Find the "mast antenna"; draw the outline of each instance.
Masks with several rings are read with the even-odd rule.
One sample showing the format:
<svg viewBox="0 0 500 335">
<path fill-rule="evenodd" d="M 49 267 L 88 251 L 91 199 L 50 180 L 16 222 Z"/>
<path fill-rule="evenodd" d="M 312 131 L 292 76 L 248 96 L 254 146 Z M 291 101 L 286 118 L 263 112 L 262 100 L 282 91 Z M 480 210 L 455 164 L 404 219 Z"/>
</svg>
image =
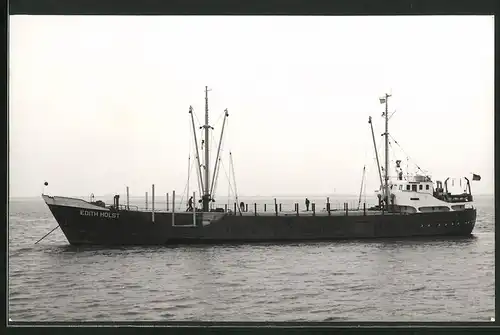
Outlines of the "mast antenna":
<svg viewBox="0 0 500 335">
<path fill-rule="evenodd" d="M 206 99 L 205 108 L 205 125 L 203 126 L 205 133 L 205 163 L 204 161 L 205 175 L 204 181 L 205 183 L 204 190 L 204 194 L 202 198 L 203 212 L 209 212 L 209 206 L 211 199 L 210 193 L 209 168 L 210 164 L 209 155 L 209 129 L 212 128 L 209 124 L 209 119 L 208 96 L 208 92 L 212 90 L 205 86 L 205 101 Z"/>
<path fill-rule="evenodd" d="M 385 119 L 385 134 L 384 132 L 385 138 L 385 170 L 384 197 L 385 205 L 388 210 L 389 188 L 389 174 L 388 176 L 389 170 L 389 145 L 388 141 L 389 135 L 388 122 L 389 118 L 388 113 L 388 99 L 393 95 L 386 93 L 383 98 L 379 98 L 381 104 L 385 104 L 385 111 L 382 115 Z"/>
</svg>

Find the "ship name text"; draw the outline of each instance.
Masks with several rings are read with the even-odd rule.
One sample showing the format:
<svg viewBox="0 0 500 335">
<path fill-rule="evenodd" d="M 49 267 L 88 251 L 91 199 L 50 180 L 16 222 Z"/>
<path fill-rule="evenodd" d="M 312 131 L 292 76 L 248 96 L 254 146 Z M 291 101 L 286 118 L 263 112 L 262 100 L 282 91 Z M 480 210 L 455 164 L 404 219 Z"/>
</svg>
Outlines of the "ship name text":
<svg viewBox="0 0 500 335">
<path fill-rule="evenodd" d="M 119 213 L 114 213 L 103 211 L 98 211 L 84 210 L 80 210 L 80 216 L 86 216 L 97 217 L 113 219 L 118 219 L 119 217 Z"/>
</svg>

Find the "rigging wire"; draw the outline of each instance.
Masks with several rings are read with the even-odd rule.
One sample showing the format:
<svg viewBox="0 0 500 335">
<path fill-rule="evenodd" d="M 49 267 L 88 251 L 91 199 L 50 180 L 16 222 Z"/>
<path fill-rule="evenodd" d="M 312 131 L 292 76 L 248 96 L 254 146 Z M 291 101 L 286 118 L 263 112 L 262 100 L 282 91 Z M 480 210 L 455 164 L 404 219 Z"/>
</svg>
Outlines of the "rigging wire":
<svg viewBox="0 0 500 335">
<path fill-rule="evenodd" d="M 228 185 L 233 194 L 236 195 L 235 191 L 233 189 L 232 184 L 229 177 L 226 169 L 222 160 L 221 161 L 221 165 L 225 173 L 226 177 L 228 180 Z"/>
<path fill-rule="evenodd" d="M 213 183 L 213 187 L 212 198 L 215 198 L 215 194 L 217 189 L 218 180 L 220 169 L 221 161 L 222 161 L 220 156 L 219 155 L 217 166 L 217 168 L 215 172 L 215 179 Z M 225 137 L 223 135 L 221 142 L 221 149 L 220 147 L 221 157 L 224 150 Z M 227 127 L 227 122 L 226 125 Z"/>
<path fill-rule="evenodd" d="M 366 180 L 367 180 L 366 176 L 367 172 L 370 168 L 369 169 L 369 164 L 366 163 L 369 162 L 368 155 L 369 147 L 371 146 L 370 143 L 372 139 L 371 136 L 371 132 L 368 132 L 367 139 L 365 142 L 365 146 L 364 163 L 364 187 L 365 203 L 366 201 Z M 373 158 L 372 163 L 372 165 L 375 160 L 375 158 Z"/>
<path fill-rule="evenodd" d="M 200 162 L 200 158 L 197 153 L 198 153 L 198 150 L 195 150 L 194 155 L 195 155 L 195 159 L 194 160 L 196 163 L 197 167 L 196 171 L 197 177 L 197 181 L 199 193 L 202 194 L 202 177 L 200 171 L 201 166 Z M 193 146 L 197 149 L 198 143 L 197 144 L 194 140 L 193 142 Z M 193 129 L 193 136 L 194 138 L 196 129 Z"/>
<path fill-rule="evenodd" d="M 199 120 L 197 116 L 194 107 L 192 111 L 192 112 L 195 117 L 196 121 L 198 122 L 198 126 L 201 126 L 201 122 Z"/>
<path fill-rule="evenodd" d="M 397 156 L 395 153 L 395 149 L 394 151 L 393 148 L 392 141 L 389 141 L 389 145 L 390 151 L 391 152 L 394 164 L 396 164 Z M 396 178 L 398 177 L 396 174 Z"/>
<path fill-rule="evenodd" d="M 216 176 L 216 180 L 214 183 L 214 185 L 212 197 L 213 199 L 216 192 L 216 186 L 217 184 L 221 166 L 222 166 L 223 169 L 228 182 L 228 197 L 229 199 L 231 195 L 230 191 L 231 192 L 232 190 L 234 195 L 234 190 L 233 190 L 231 181 L 223 162 L 222 158 L 220 156 L 219 159 L 219 163 L 217 167 Z M 225 140 L 226 136 L 223 136 L 221 144 L 221 153 L 224 152 L 224 148 Z M 228 123 L 229 123 L 228 119 L 226 119 L 226 132 L 229 127 Z M 212 135 L 212 142 L 215 143 L 215 139 L 212 132 L 211 137 Z"/>
<path fill-rule="evenodd" d="M 218 170 L 217 161 L 217 146 L 218 142 L 216 140 L 213 132 L 210 133 L 211 139 L 211 146 L 210 150 L 212 153 L 211 157 L 215 157 L 214 162 L 213 169 L 217 168 Z M 217 171 L 215 170 L 212 175 L 214 180 L 210 180 L 209 191 L 213 191 L 215 185 L 213 185 L 215 182 L 215 175 Z M 221 139 L 221 153 L 222 151 L 222 147 L 223 139 Z"/>
<path fill-rule="evenodd" d="M 214 126 L 219 124 L 218 123 L 218 121 L 219 123 L 222 117 L 223 115 L 224 117 L 225 111 L 223 111 L 220 115 L 218 119 L 217 119 L 215 123 L 214 121 Z"/>
<path fill-rule="evenodd" d="M 218 163 L 217 165 L 217 160 L 214 165 L 214 169 L 216 169 L 214 175 L 214 180 L 212 181 L 213 185 L 212 193 L 211 195 L 212 199 L 215 198 L 215 191 L 216 187 L 215 186 L 217 176 L 217 172 L 220 168 Z M 213 133 L 211 135 L 212 143 L 216 143 L 214 138 Z M 223 141 L 221 141 L 221 153 L 222 151 L 222 145 Z M 220 158 L 219 156 L 219 160 L 220 162 Z"/>
<path fill-rule="evenodd" d="M 394 139 L 392 135 L 389 134 L 389 135 L 392 139 L 398 146 L 403 152 L 406 155 L 407 159 L 411 160 L 415 166 L 416 166 L 418 170 L 425 174 L 427 173 L 421 169 L 416 163 L 404 150 L 398 142 Z"/>
<path fill-rule="evenodd" d="M 189 185 L 189 179 L 188 182 L 187 182 L 183 192 L 181 196 L 181 199 L 179 203 L 179 209 L 183 208 L 181 207 L 184 199 L 184 195 L 186 194 L 186 190 L 187 190 L 189 186 L 188 183 Z M 195 163 L 194 159 L 192 163 L 191 162 L 191 166 L 190 170 L 192 170 L 192 166 L 193 167 Z M 189 197 L 189 194 L 187 194 L 186 199 L 188 195 Z"/>
<path fill-rule="evenodd" d="M 232 169 L 232 174 L 234 183 L 235 193 L 236 202 L 238 202 L 238 195 L 236 185 L 235 175 L 234 170 L 234 165 L 231 152 L 229 154 L 231 167 Z M 242 211 L 239 205 L 238 208 L 240 214 L 240 216 Z"/>
<path fill-rule="evenodd" d="M 218 181 L 219 179 L 220 167 L 222 163 L 222 158 L 224 151 L 224 147 L 226 142 L 227 134 L 229 130 L 229 120 L 227 117 L 226 121 L 225 130 L 224 134 L 221 139 L 220 150 L 219 160 L 217 165 L 217 169 L 215 172 L 215 179 L 213 183 L 212 198 L 215 198 L 215 194 L 217 189 Z M 212 135 L 212 139 L 213 143 L 216 143 L 213 134 Z M 228 176 L 228 183 L 232 183 L 231 182 Z M 228 194 L 229 198 L 230 194 Z"/>
<path fill-rule="evenodd" d="M 375 167 L 376 171 L 377 178 L 379 178 L 379 167 L 377 163 L 377 156 L 379 156 L 380 158 L 382 147 L 381 147 L 383 139 L 385 138 L 381 137 L 375 151 L 375 148 L 370 149 L 370 151 L 373 150 L 373 155 L 370 160 L 367 158 L 368 154 L 368 147 L 372 145 L 367 144 L 372 142 L 372 135 L 370 130 L 369 135 L 369 139 L 366 143 L 365 148 L 367 148 L 365 152 L 365 167 L 366 165 L 365 175 L 364 189 L 365 203 L 366 201 L 366 191 L 367 181 L 366 183 L 367 178 L 366 176 L 368 172 L 372 171 L 372 168 Z M 371 162 L 371 164 L 366 164 L 367 160 Z M 379 187 L 380 189 L 380 184 Z"/>
<path fill-rule="evenodd" d="M 187 189 L 187 193 L 189 196 L 190 178 L 191 164 L 190 160 L 191 156 L 191 153 L 193 149 L 193 139 L 190 135 L 189 137 L 189 141 L 188 156 L 188 182 L 187 180 L 188 185 Z M 188 117 L 188 129 L 191 129 L 191 119 L 190 121 Z"/>
<path fill-rule="evenodd" d="M 362 176 L 360 192 L 359 196 L 358 205 L 357 209 L 359 210 L 361 202 L 363 186 L 364 186 L 365 180 L 366 164 L 363 168 L 363 172 Z"/>
<path fill-rule="evenodd" d="M 231 198 L 231 187 L 230 180 L 230 176 L 226 179 L 228 179 L 228 190 L 227 203 L 228 209 L 230 204 Z"/>
<path fill-rule="evenodd" d="M 215 198 L 216 188 L 220 169 L 220 165 L 221 157 L 220 157 L 224 151 L 225 138 L 226 138 L 223 133 L 222 136 L 220 140 L 220 151 L 218 159 L 216 158 L 216 163 L 215 161 L 214 168 L 216 169 L 214 172 L 214 179 L 211 186 L 213 188 L 209 191 L 212 191 L 212 198 Z M 213 149 L 215 150 L 217 146 L 217 142 L 215 138 L 213 133 L 211 133 L 211 137 Z M 226 130 L 225 128 L 226 132 L 228 128 L 228 121 L 226 118 Z M 225 110 L 224 112 L 223 116 L 225 114 Z"/>
<path fill-rule="evenodd" d="M 220 165 L 221 159 L 220 156 L 218 160 L 219 162 L 219 163 L 217 167 L 216 175 L 215 176 L 214 187 L 212 195 L 212 199 L 215 199 L 215 196 L 217 188 L 218 178 L 220 169 Z"/>
<path fill-rule="evenodd" d="M 228 185 L 228 195 L 227 202 L 228 208 L 230 203 L 230 202 L 232 198 L 231 197 L 232 186 L 230 176 L 231 178 L 231 175 L 227 176 L 227 174 L 226 174 Z M 226 124 L 228 126 L 228 130 L 226 134 L 228 134 L 230 129 L 229 126 L 229 119 L 227 119 Z M 221 162 L 221 166 L 223 164 L 222 160 Z M 235 195 L 235 192 L 233 192 L 233 195 Z M 229 135 L 226 136 L 229 137 Z"/>
<path fill-rule="evenodd" d="M 190 179 L 191 163 L 190 159 L 190 155 L 189 154 L 188 163 L 188 170 L 187 187 L 187 198 L 189 195 Z M 182 197 L 181 198 L 182 200 Z"/>
<path fill-rule="evenodd" d="M 377 156 L 380 157 L 381 157 L 382 143 L 384 139 L 385 138 L 381 137 L 377 146 L 377 150 L 375 152 L 375 147 L 374 149 L 375 153 L 373 158 L 372 159 L 372 166 L 376 166 L 376 170 L 377 178 L 379 178 L 378 174 L 383 172 L 383 166 L 378 167 L 380 166 L 377 163 Z M 379 189 L 381 186 L 383 185 L 379 185 Z M 380 182 L 379 180 L 378 184 Z"/>
<path fill-rule="evenodd" d="M 366 180 L 366 175 L 365 173 L 365 177 L 364 190 L 364 202 L 366 205 L 366 183 L 367 185 Z"/>
<path fill-rule="evenodd" d="M 199 120 L 196 113 L 194 107 L 192 111 L 192 112 L 195 118 L 198 123 L 198 126 L 200 131 L 200 135 L 201 145 L 202 145 L 201 150 L 203 150 L 203 145 L 205 145 L 204 140 L 202 124 Z M 200 171 L 199 169 L 205 164 L 202 164 L 202 157 L 197 158 L 200 160 L 200 165 L 198 169 L 197 170 L 198 177 L 199 191 L 200 195 L 203 195 L 202 185 L 203 181 L 203 174 L 200 175 Z M 196 145 L 198 145 L 197 142 Z"/>
<path fill-rule="evenodd" d="M 194 151 L 193 156 L 194 154 L 194 161 L 197 162 L 197 167 L 196 171 L 197 177 L 198 190 L 201 195 L 202 193 L 202 175 L 201 177 L 200 172 L 201 162 L 199 165 L 198 163 L 201 159 L 201 157 L 198 157 L 197 153 L 198 143 L 191 138 L 190 141 L 192 141 L 189 149 Z M 197 125 L 195 124 L 194 125 L 194 129 L 191 129 L 192 124 L 191 123 L 195 123 L 194 120 L 193 120 L 191 121 L 190 121 L 190 127 L 192 136 L 195 137 L 195 134 Z M 192 107 L 191 112 L 191 113 L 199 124 L 200 124 L 199 119 L 198 119 L 195 111 Z M 203 134 L 201 132 L 201 139 Z"/>
</svg>

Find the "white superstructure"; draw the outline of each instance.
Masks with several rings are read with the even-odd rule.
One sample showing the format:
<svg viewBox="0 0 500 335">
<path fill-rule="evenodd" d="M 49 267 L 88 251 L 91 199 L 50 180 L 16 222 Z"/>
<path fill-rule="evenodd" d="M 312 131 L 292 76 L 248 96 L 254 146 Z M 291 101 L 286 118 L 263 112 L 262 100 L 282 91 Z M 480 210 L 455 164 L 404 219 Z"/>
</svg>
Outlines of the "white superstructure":
<svg viewBox="0 0 500 335">
<path fill-rule="evenodd" d="M 462 194 L 452 194 L 447 191 L 446 182 L 444 190 L 440 181 L 433 183 L 430 177 L 426 176 L 417 175 L 407 178 L 395 178 L 390 180 L 389 185 L 389 206 L 393 206 L 394 210 L 397 211 L 410 213 L 427 212 L 461 211 L 467 208 L 471 208 L 473 204 L 473 199 L 470 193 L 470 185 L 468 179 L 464 178 L 466 182 L 466 188 Z"/>
</svg>

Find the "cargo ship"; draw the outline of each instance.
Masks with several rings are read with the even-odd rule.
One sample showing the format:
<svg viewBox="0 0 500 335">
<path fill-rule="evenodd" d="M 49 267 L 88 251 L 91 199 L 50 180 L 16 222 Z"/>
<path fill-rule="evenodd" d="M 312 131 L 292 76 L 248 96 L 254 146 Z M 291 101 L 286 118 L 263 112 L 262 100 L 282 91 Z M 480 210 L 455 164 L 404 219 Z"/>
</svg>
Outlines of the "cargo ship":
<svg viewBox="0 0 500 335">
<path fill-rule="evenodd" d="M 471 236 L 476 220 L 476 216 L 470 184 L 471 180 L 480 180 L 479 175 L 473 174 L 472 178 L 463 177 L 465 190 L 453 195 L 448 188 L 449 179 L 434 182 L 429 175 L 417 174 L 403 176 L 401 161 L 396 161 L 396 176 L 389 177 L 389 160 L 388 101 L 392 94 L 386 94 L 380 98 L 380 103 L 385 105 L 384 119 L 385 123 L 385 167 L 380 166 L 371 116 L 368 121 L 371 128 L 380 184 L 377 194 L 379 204 L 369 207 L 364 204 L 355 208 L 332 209 L 328 198 L 322 210 L 317 210 L 314 203 L 306 211 L 296 204 L 294 210 L 282 211 L 276 202 L 269 208 L 234 203 L 234 206 L 214 207 L 213 195 L 220 164 L 220 148 L 229 111 L 225 111 L 212 177 L 210 171 L 209 132 L 214 129 L 209 125 L 208 90 L 205 86 L 205 120 L 201 128 L 205 139 L 198 143 L 192 106 L 189 107 L 195 146 L 195 158 L 199 199 L 194 191 L 187 210 L 181 209 L 172 191 L 172 207 L 164 210 L 155 209 L 154 189 L 152 185 L 152 205 L 150 209 L 141 209 L 130 205 L 128 187 L 126 203 L 120 203 L 119 195 L 114 196 L 113 204 L 107 205 L 101 200 L 53 196 L 42 193 L 42 197 L 58 224 L 47 236 L 55 229 L 60 228 L 71 245 L 156 245 L 179 244 L 320 241 L 355 239 L 404 238 L 414 237 Z M 204 165 L 201 161 L 200 150 L 204 155 Z"/>
</svg>

